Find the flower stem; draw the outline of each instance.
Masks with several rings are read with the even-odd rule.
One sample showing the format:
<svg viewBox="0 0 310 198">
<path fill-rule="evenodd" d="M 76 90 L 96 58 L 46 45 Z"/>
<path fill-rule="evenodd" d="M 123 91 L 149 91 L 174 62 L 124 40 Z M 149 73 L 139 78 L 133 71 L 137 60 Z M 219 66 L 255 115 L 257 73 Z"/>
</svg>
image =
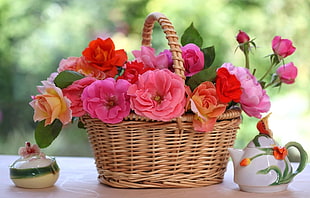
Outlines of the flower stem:
<svg viewBox="0 0 310 198">
<path fill-rule="evenodd" d="M 245 65 L 247 69 L 250 69 L 249 56 L 249 55 L 248 51 L 244 51 L 245 57 Z"/>
<path fill-rule="evenodd" d="M 274 65 L 275 64 L 271 64 L 267 71 L 266 72 L 259 80 L 260 81 L 261 81 L 269 74 L 271 70 Z"/>
<path fill-rule="evenodd" d="M 277 55 L 273 54 L 270 58 L 271 62 L 270 66 L 266 72 L 259 80 L 260 81 L 262 81 L 271 71 L 273 67 L 273 66 L 277 65 L 280 61 Z"/>
</svg>

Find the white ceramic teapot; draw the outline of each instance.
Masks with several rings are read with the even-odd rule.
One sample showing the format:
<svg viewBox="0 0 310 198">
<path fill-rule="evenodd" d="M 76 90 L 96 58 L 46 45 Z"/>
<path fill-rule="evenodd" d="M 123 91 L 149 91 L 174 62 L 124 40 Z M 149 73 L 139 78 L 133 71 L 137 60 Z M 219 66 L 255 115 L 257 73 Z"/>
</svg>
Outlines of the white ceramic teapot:
<svg viewBox="0 0 310 198">
<path fill-rule="evenodd" d="M 306 152 L 300 144 L 296 142 L 289 142 L 283 147 L 281 147 L 273 140 L 271 131 L 268 127 L 268 116 L 258 122 L 257 127 L 260 132 L 244 149 L 240 149 L 228 148 L 234 165 L 234 180 L 239 186 L 241 191 L 254 192 L 276 192 L 286 190 L 288 185 L 296 175 L 300 173 L 306 166 L 308 157 Z M 297 169 L 294 171 L 287 156 L 289 147 L 296 147 L 300 154 L 300 160 Z"/>
</svg>

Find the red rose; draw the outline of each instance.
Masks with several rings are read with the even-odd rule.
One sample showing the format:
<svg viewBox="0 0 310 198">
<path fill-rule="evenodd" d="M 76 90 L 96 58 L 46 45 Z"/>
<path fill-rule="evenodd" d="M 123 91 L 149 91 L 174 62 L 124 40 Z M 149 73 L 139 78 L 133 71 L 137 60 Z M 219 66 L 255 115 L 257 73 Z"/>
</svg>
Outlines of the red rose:
<svg viewBox="0 0 310 198">
<path fill-rule="evenodd" d="M 85 58 L 85 60 L 89 62 L 89 64 L 98 69 L 107 73 L 109 78 L 110 77 L 114 77 L 117 73 L 117 66 L 122 68 L 123 64 L 127 61 L 127 55 L 125 51 L 123 49 L 119 50 L 115 50 L 115 46 L 113 42 L 110 38 L 108 38 L 104 40 L 100 38 L 97 38 L 97 39 L 90 42 L 89 45 L 82 53 Z"/>
<path fill-rule="evenodd" d="M 227 103 L 233 101 L 238 103 L 240 101 L 241 93 L 242 95 L 241 85 L 240 81 L 237 79 L 235 75 L 230 74 L 226 68 L 220 68 L 217 70 L 216 85 L 216 89 L 219 100 L 223 103 Z"/>
<path fill-rule="evenodd" d="M 124 79 L 131 83 L 132 84 L 134 84 L 138 79 L 139 74 L 142 74 L 149 70 L 154 70 L 154 68 L 148 68 L 146 69 L 143 62 L 140 62 L 136 60 L 135 61 L 127 62 L 125 65 L 125 70 L 123 74 L 124 75 L 119 76 L 118 79 Z"/>
</svg>

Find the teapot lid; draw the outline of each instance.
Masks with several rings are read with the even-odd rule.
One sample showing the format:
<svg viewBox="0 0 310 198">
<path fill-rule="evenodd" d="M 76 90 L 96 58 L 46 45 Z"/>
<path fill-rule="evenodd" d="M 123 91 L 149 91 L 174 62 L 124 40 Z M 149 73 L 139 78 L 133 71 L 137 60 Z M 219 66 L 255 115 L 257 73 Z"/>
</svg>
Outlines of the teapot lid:
<svg viewBox="0 0 310 198">
<path fill-rule="evenodd" d="M 272 138 L 269 136 L 265 134 L 258 134 L 260 135 L 256 135 L 252 141 L 247 145 L 248 148 L 261 147 L 273 147 L 278 145 L 276 141 Z"/>
<path fill-rule="evenodd" d="M 46 153 L 41 152 L 40 148 L 35 144 L 34 143 L 32 146 L 30 142 L 26 142 L 25 145 L 25 147 L 20 147 L 18 151 L 18 153 L 21 157 L 12 164 L 11 167 L 14 168 L 24 169 L 31 168 L 36 168 L 49 166 L 53 161 L 56 161 L 54 159 L 49 157 L 44 154 Z"/>
<path fill-rule="evenodd" d="M 256 125 L 259 132 L 259 134 L 255 136 L 253 140 L 246 146 L 250 148 L 257 147 L 273 147 L 278 145 L 273 138 L 272 139 L 273 134 L 271 130 L 268 125 L 268 119 L 271 113 L 269 113 L 269 114 L 258 121 L 257 125 Z"/>
</svg>

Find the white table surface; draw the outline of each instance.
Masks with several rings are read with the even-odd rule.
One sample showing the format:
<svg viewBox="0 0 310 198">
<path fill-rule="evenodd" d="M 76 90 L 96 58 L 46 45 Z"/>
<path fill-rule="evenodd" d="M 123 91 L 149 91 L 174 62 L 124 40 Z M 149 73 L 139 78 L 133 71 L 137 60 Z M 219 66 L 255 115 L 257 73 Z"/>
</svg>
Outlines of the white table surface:
<svg viewBox="0 0 310 198">
<path fill-rule="evenodd" d="M 55 157 L 60 168 L 60 177 L 53 187 L 41 189 L 27 189 L 16 187 L 10 179 L 9 172 L 9 165 L 16 160 L 19 156 L 0 155 L 0 198 L 8 198 L 21 197 L 25 198 L 29 197 L 34 198 L 40 197 L 49 198 L 57 197 L 64 198 L 96 197 L 111 198 L 195 198 L 264 198 L 268 197 L 277 198 L 305 198 L 310 197 L 310 166 L 309 164 L 303 172 L 295 177 L 294 181 L 289 185 L 288 190 L 282 192 L 272 193 L 248 193 L 240 191 L 238 187 L 233 181 L 233 168 L 230 162 L 228 166 L 223 183 L 206 187 L 173 189 L 122 189 L 114 188 L 101 184 L 97 180 L 97 173 L 93 158 L 63 157 Z"/>
</svg>

